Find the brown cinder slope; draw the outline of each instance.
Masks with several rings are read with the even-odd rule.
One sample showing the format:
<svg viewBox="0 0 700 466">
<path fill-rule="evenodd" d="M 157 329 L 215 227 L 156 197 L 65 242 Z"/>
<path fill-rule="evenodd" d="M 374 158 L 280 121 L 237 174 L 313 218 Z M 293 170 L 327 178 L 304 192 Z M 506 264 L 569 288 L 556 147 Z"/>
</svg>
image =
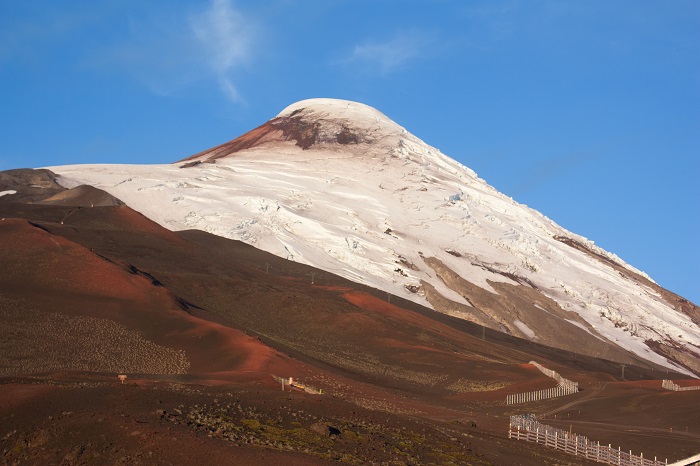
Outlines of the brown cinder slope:
<svg viewBox="0 0 700 466">
<path fill-rule="evenodd" d="M 212 462 L 225 457 L 221 445 L 240 445 L 229 449 L 231 461 L 253 461 L 257 463 L 323 464 L 327 459 L 358 463 L 400 461 L 418 464 L 582 464 L 574 458 L 536 446 L 511 443 L 503 439 L 508 415 L 524 408 L 502 406 L 506 394 L 551 387 L 554 382 L 526 363 L 533 358 L 581 384 L 593 412 L 612 409 L 595 402 L 606 389 L 594 389 L 619 379 L 619 365 L 546 347 L 453 318 L 298 263 L 286 261 L 246 245 L 198 231 L 171 233 L 125 206 L 43 205 L 0 202 L 0 260 L 6 267 L 0 277 L 0 311 L 3 315 L 0 415 L 9 433 L 1 432 L 0 447 L 8 461 L 56 462 L 65 457 L 78 463 L 89 456 L 113 463 L 121 458 L 156 464 L 147 452 L 159 452 L 169 462 L 184 462 L 208 453 Z M 293 376 L 326 393 L 323 397 L 281 391 L 273 376 Z M 629 366 L 625 379 L 656 379 L 669 375 L 650 366 Z M 649 453 L 695 446 L 693 438 L 675 435 Z M 546 402 L 526 408 L 541 412 L 565 406 L 572 400 Z M 125 452 L 132 434 L 150 446 Z M 336 440 L 320 434 L 329 424 L 343 431 Z M 116 370 L 130 372 L 126 389 L 115 380 Z M 158 444 L 174 437 L 183 443 L 165 450 Z M 271 453 L 264 458 L 247 444 L 265 447 Z M 642 390 L 655 401 L 659 388 Z M 103 437 L 113 438 L 116 448 L 107 447 Z M 640 444 L 623 436 L 633 449 Z M 105 424 L 90 429 L 98 417 Z"/>
</svg>

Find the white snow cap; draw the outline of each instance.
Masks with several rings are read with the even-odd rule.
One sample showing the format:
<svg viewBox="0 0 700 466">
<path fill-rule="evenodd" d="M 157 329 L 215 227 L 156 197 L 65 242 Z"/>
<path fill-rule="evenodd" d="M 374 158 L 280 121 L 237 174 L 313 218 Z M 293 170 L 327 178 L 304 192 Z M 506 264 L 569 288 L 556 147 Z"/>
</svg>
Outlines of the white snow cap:
<svg viewBox="0 0 700 466">
<path fill-rule="evenodd" d="M 366 129 L 379 126 L 391 131 L 391 132 L 405 130 L 391 119 L 373 107 L 357 102 L 347 100 L 327 98 L 316 98 L 312 99 L 308 99 L 297 102 L 287 107 L 278 114 L 277 117 L 288 117 L 293 113 L 297 111 L 301 111 L 305 114 L 310 114 L 320 119 L 327 118 L 342 120 L 357 128 Z"/>
<path fill-rule="evenodd" d="M 309 151 L 286 140 L 244 147 L 232 156 L 182 169 L 177 165 L 107 165 L 51 167 L 64 184 L 85 183 L 101 188 L 170 230 L 196 229 L 239 240 L 282 257 L 302 262 L 431 307 L 422 283 L 465 310 L 472 304 L 440 278 L 423 258 L 435 258 L 460 277 L 492 294 L 498 293 L 492 283 L 529 283 L 544 297 L 557 303 L 573 324 L 594 335 L 590 352 L 601 338 L 655 363 L 677 368 L 675 364 L 652 352 L 645 342 L 650 340 L 686 348 L 690 354 L 700 354 L 700 328 L 686 315 L 675 310 L 647 283 L 635 281 L 609 264 L 614 264 L 638 275 L 642 273 L 582 237 L 569 232 L 540 213 L 500 193 L 465 166 L 439 152 L 369 105 L 340 99 L 318 98 L 296 102 L 280 112 L 277 117 L 297 118 L 313 124 L 319 135 Z M 525 338 L 540 338 L 537 320 L 522 313 L 497 319 Z M 340 145 L 337 136 L 350 128 L 354 142 Z M 560 241 L 564 238 L 579 244 L 591 255 Z"/>
<path fill-rule="evenodd" d="M 324 98 L 313 98 L 299 101 L 288 106 L 279 113 L 276 117 L 284 117 L 296 111 L 304 109 L 309 111 L 320 112 L 326 112 L 335 116 L 356 120 L 362 120 L 367 118 L 380 119 L 389 122 L 393 121 L 374 108 L 361 103 L 342 99 Z"/>
</svg>

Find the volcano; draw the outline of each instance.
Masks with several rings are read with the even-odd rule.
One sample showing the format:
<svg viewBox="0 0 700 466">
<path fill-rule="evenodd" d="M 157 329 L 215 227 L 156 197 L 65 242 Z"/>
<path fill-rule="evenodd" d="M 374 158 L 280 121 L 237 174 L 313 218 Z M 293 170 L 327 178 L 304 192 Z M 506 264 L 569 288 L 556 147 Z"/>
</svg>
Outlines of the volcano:
<svg viewBox="0 0 700 466">
<path fill-rule="evenodd" d="M 588 240 L 564 229 L 540 213 L 498 192 L 472 171 L 417 138 L 377 110 L 359 103 L 330 99 L 311 99 L 292 104 L 271 120 L 240 137 L 172 165 L 142 166 L 53 166 L 61 184 L 70 187 L 85 183 L 105 190 L 164 227 L 173 230 L 196 229 L 245 242 L 283 258 L 306 264 L 486 327 L 551 346 L 626 363 L 643 361 L 700 375 L 700 313 L 696 305 L 655 284 L 651 278 Z"/>
<path fill-rule="evenodd" d="M 653 457 L 677 459 L 700 451 L 697 377 L 700 373 L 700 314 L 696 305 L 657 285 L 649 276 L 535 211 L 498 192 L 468 168 L 431 147 L 375 109 L 359 103 L 333 99 L 311 99 L 292 104 L 269 121 L 235 139 L 168 165 L 79 165 L 0 172 L 0 386 L 0 450 L 7 463 L 164 463 L 313 464 L 588 464 L 583 460 L 542 446 L 506 439 L 511 414 L 534 413 L 552 425 Z M 508 396 L 556 388 L 551 370 L 579 388 L 560 397 L 511 405 Z M 660 379 L 673 379 L 681 391 L 669 391 Z"/>
</svg>

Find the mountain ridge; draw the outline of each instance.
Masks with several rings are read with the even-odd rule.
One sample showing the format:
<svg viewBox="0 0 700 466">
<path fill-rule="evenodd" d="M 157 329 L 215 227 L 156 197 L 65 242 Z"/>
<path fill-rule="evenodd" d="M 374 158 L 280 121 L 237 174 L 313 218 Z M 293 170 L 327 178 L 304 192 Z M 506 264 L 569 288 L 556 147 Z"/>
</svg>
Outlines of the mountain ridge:
<svg viewBox="0 0 700 466">
<path fill-rule="evenodd" d="M 525 338 L 539 340 L 565 349 L 582 348 L 590 354 L 626 362 L 616 346 L 657 363 L 700 374 L 700 333 L 697 327 L 698 306 L 661 290 L 650 277 L 582 237 L 560 227 L 545 216 L 499 193 L 467 168 L 428 145 L 373 108 L 358 103 L 329 99 L 311 99 L 292 104 L 270 121 L 231 141 L 183 160 L 185 165 L 150 166 L 147 170 L 132 166 L 77 166 L 53 167 L 66 187 L 84 182 L 102 188 L 163 226 L 175 230 L 195 228 L 248 243 L 282 257 L 303 262 L 426 305 Z M 557 318 L 559 331 L 550 323 Z"/>
<path fill-rule="evenodd" d="M 341 145 L 356 144 L 371 141 L 372 128 L 380 124 L 396 124 L 372 107 L 360 103 L 324 98 L 302 100 L 285 108 L 274 118 L 230 141 L 188 157 L 177 162 L 212 162 L 220 158 L 224 158 L 243 150 L 277 142 L 294 141 L 297 146 L 303 149 L 308 149 L 317 144 L 337 143 Z M 360 121 L 364 127 L 362 131 L 358 131 Z"/>
<path fill-rule="evenodd" d="M 694 352 L 683 340 L 643 340 L 644 332 L 695 337 L 697 308 L 620 263 L 611 255 L 494 190 L 470 171 L 391 122 L 383 124 L 371 115 L 354 128 L 352 118 L 336 118 L 306 102 L 288 112 L 303 127 L 313 127 L 306 149 L 282 132 L 218 159 L 161 165 L 100 165 L 0 172 L 0 317 L 0 414 L 6 428 L 0 447 L 9 462 L 77 462 L 193 463 L 205 458 L 222 463 L 307 464 L 394 462 L 418 464 L 578 464 L 585 460 L 534 444 L 507 439 L 510 416 L 529 412 L 551 425 L 649 457 L 677 459 L 695 453 L 699 444 Z M 550 370 L 576 384 L 580 391 L 556 398 L 510 405 L 514 394 L 551 392 L 556 381 L 548 376 Z M 620 307 L 618 316 L 585 313 L 605 303 Z M 620 296 L 643 309 L 628 314 Z M 685 391 L 669 392 L 668 385 L 682 386 Z"/>
</svg>

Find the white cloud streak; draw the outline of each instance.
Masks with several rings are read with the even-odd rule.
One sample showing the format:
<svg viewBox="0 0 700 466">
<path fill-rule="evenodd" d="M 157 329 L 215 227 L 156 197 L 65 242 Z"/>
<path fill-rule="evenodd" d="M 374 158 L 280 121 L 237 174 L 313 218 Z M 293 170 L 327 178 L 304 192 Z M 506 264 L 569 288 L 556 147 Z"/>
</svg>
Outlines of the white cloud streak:
<svg viewBox="0 0 700 466">
<path fill-rule="evenodd" d="M 432 39 L 421 32 L 415 31 L 409 33 L 405 32 L 400 33 L 385 42 L 368 42 L 355 46 L 351 54 L 342 62 L 350 64 L 363 64 L 371 70 L 384 74 L 388 74 L 426 55 L 429 47 L 433 43 Z"/>
<path fill-rule="evenodd" d="M 243 98 L 234 83 L 236 73 L 249 64 L 252 50 L 257 38 L 257 27 L 254 20 L 235 9 L 231 0 L 212 0 L 205 9 L 187 14 L 183 11 L 166 13 L 160 12 L 149 17 L 131 18 L 128 39 L 112 49 L 107 58 L 98 61 L 109 67 L 116 65 L 126 70 L 132 77 L 148 86 L 151 91 L 159 95 L 172 95 L 180 93 L 200 82 L 213 82 L 227 98 L 234 102 L 242 102 Z"/>
<path fill-rule="evenodd" d="M 216 76 L 222 91 L 230 98 L 235 101 L 242 100 L 230 76 L 233 70 L 248 63 L 255 35 L 255 31 L 248 20 L 240 13 L 234 10 L 230 0 L 213 0 L 210 8 L 203 12 L 190 17 L 190 24 L 191 30 L 200 47 L 208 67 Z"/>
</svg>

